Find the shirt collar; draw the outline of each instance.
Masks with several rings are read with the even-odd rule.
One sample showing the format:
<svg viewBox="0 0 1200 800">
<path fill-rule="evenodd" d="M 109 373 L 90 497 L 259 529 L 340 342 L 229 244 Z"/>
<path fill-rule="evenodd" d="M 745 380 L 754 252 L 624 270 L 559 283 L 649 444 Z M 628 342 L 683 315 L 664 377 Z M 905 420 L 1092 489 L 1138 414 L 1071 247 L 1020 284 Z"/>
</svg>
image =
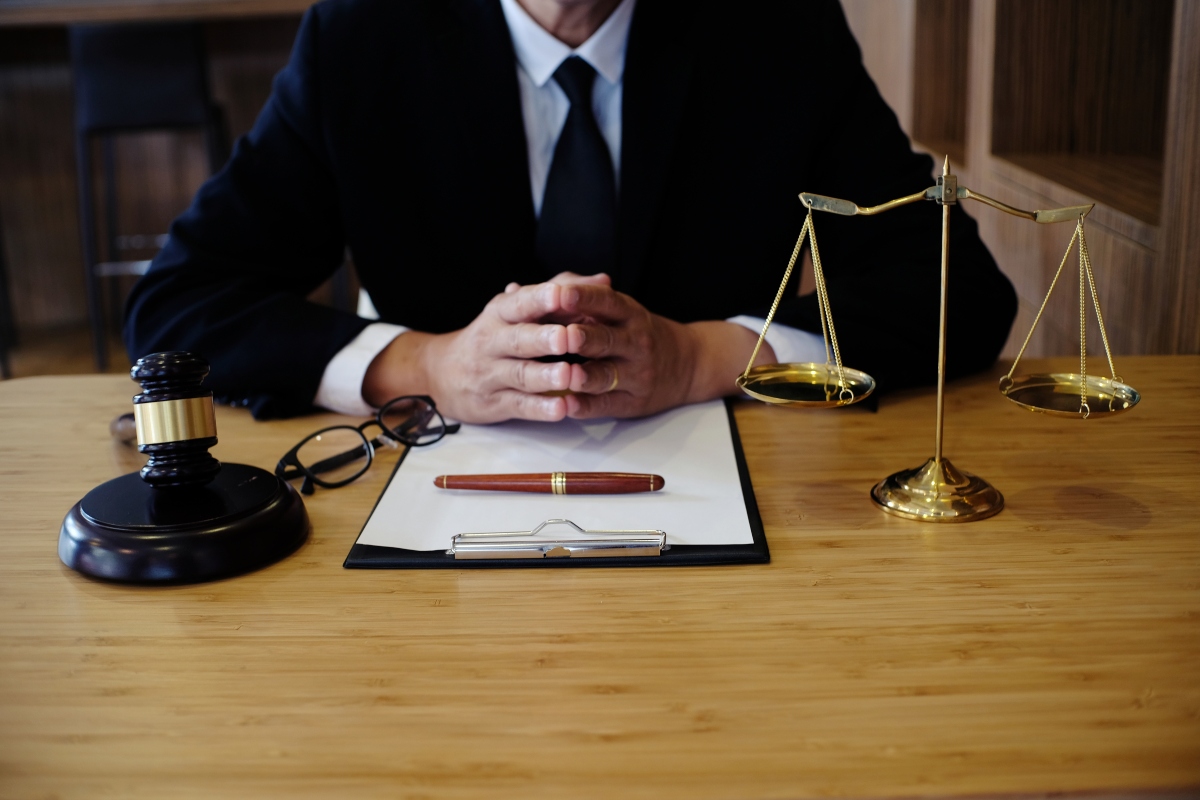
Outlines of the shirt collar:
<svg viewBox="0 0 1200 800">
<path fill-rule="evenodd" d="M 615 85 L 622 80 L 628 35 L 636 0 L 623 0 L 594 34 L 575 50 L 557 39 L 543 28 L 514 0 L 499 0 L 511 35 L 517 61 L 538 87 L 543 86 L 567 57 L 577 55 L 584 59 L 608 82 Z"/>
</svg>

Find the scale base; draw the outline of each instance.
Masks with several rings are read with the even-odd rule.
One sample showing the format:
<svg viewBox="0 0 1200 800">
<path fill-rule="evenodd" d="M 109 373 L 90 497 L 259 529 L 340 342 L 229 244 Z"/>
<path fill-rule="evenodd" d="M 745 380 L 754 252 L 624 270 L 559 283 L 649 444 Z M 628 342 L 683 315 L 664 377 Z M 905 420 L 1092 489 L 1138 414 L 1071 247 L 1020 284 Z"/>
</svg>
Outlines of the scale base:
<svg viewBox="0 0 1200 800">
<path fill-rule="evenodd" d="M 153 488 L 134 472 L 97 486 L 69 511 L 61 528 L 58 551 L 64 565 L 95 578 L 142 584 L 172 584 L 210 581 L 254 570 L 280 559 L 297 549 L 307 537 L 310 522 L 296 490 L 267 471 L 252 466 L 226 463 L 211 482 L 200 487 Z"/>
<path fill-rule="evenodd" d="M 1004 501 L 1001 493 L 981 478 L 958 470 L 946 458 L 939 461 L 931 458 L 921 467 L 895 473 L 876 485 L 871 492 L 872 499 L 883 511 L 903 518 L 931 522 L 965 522 L 979 520 L 995 515 L 1003 509 Z"/>
</svg>

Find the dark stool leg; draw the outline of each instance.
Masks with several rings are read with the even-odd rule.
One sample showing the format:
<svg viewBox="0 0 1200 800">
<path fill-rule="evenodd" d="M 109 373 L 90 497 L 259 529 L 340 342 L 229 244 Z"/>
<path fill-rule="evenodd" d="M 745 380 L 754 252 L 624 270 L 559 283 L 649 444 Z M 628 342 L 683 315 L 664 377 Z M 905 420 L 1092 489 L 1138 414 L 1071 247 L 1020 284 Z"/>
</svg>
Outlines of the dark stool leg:
<svg viewBox="0 0 1200 800">
<path fill-rule="evenodd" d="M 118 216 L 117 179 L 115 152 L 115 135 L 105 135 L 101 137 L 102 147 L 102 169 L 104 189 L 105 230 L 106 252 L 104 259 L 107 262 L 119 262 L 125 259 L 118 244 L 119 226 Z M 122 319 L 122 289 L 120 277 L 109 274 L 96 276 L 107 300 L 106 330 L 119 333 Z M 107 337 L 105 343 L 105 351 L 107 355 Z"/>
<path fill-rule="evenodd" d="M 102 302 L 95 267 L 97 263 L 95 228 L 95 219 L 90 142 L 87 134 L 78 134 L 76 138 L 76 149 L 79 195 L 81 238 L 84 259 L 85 281 L 95 360 L 97 371 L 104 371 L 107 364 L 107 357 Z"/>
</svg>

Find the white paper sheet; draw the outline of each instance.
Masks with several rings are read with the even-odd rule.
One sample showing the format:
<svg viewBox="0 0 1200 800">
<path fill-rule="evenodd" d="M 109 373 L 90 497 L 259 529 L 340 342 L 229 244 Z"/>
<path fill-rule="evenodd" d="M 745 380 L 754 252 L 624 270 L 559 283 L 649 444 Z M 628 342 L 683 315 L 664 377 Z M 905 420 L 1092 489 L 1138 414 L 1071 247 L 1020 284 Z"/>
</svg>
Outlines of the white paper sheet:
<svg viewBox="0 0 1200 800">
<path fill-rule="evenodd" d="M 429 447 L 411 449 L 359 536 L 358 543 L 415 550 L 445 550 L 456 533 L 529 530 L 550 518 L 567 518 L 586 529 L 659 529 L 665 531 L 671 544 L 751 544 L 752 537 L 736 465 L 730 428 L 722 401 L 714 401 L 675 409 L 643 420 L 562 421 L 558 423 L 512 422 L 489 426 L 462 425 L 462 430 Z M 434 487 L 434 478 L 442 474 L 546 473 L 555 472 L 623 472 L 661 474 L 666 482 L 662 491 L 622 495 L 565 495 L 447 490 Z"/>
</svg>

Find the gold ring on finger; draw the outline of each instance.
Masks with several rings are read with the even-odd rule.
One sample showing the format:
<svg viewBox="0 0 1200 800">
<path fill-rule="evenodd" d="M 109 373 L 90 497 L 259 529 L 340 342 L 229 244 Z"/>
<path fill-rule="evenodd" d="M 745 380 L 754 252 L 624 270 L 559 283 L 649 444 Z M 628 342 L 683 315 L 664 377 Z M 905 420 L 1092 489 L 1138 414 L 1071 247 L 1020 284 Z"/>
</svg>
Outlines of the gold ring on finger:
<svg viewBox="0 0 1200 800">
<path fill-rule="evenodd" d="M 611 392 L 617 388 L 619 381 L 619 375 L 618 370 L 615 364 L 612 364 L 612 377 L 611 382 L 605 390 L 605 393 Z"/>
</svg>

